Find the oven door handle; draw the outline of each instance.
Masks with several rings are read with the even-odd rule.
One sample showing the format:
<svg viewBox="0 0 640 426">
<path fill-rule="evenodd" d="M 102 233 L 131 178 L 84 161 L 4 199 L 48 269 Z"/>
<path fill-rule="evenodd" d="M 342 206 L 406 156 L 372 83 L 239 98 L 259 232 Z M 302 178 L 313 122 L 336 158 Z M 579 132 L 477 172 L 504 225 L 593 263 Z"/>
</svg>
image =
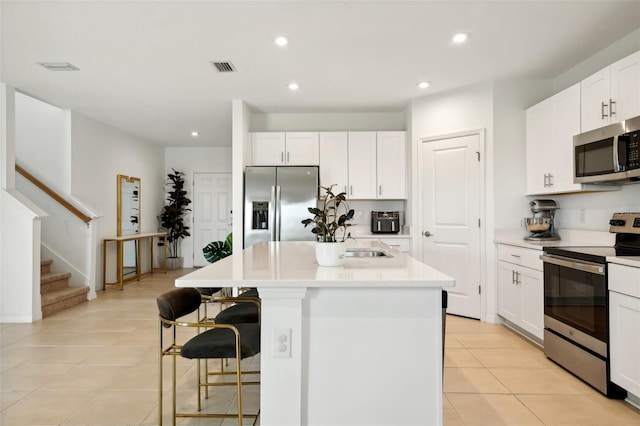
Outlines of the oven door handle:
<svg viewBox="0 0 640 426">
<path fill-rule="evenodd" d="M 582 271 L 596 274 L 601 275 L 605 275 L 604 266 L 600 264 L 588 262 L 579 262 L 575 260 L 548 254 L 540 255 L 541 260 L 545 262 Z"/>
</svg>

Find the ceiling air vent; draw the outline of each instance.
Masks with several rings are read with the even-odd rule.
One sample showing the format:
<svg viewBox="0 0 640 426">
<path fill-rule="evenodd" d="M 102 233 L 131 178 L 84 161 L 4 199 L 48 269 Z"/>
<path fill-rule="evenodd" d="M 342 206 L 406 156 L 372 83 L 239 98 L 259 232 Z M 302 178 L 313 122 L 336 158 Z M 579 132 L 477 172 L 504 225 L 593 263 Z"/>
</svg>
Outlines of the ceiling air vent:
<svg viewBox="0 0 640 426">
<path fill-rule="evenodd" d="M 211 64 L 214 67 L 220 72 L 236 72 L 236 70 L 234 66 L 231 62 L 227 61 L 212 61 Z"/>
<path fill-rule="evenodd" d="M 63 62 L 39 62 L 38 64 L 49 70 L 54 71 L 75 71 L 79 70 L 79 68 L 70 63 L 66 62 L 62 63 Z"/>
</svg>

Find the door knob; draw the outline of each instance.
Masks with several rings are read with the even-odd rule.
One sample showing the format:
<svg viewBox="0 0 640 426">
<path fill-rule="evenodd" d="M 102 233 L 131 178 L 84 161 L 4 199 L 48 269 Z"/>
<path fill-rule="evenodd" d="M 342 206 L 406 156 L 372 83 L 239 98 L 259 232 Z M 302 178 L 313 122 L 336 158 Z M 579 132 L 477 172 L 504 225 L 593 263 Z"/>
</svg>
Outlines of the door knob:
<svg viewBox="0 0 640 426">
<path fill-rule="evenodd" d="M 430 237 L 434 235 L 429 231 L 425 231 L 421 234 L 426 237 Z"/>
</svg>

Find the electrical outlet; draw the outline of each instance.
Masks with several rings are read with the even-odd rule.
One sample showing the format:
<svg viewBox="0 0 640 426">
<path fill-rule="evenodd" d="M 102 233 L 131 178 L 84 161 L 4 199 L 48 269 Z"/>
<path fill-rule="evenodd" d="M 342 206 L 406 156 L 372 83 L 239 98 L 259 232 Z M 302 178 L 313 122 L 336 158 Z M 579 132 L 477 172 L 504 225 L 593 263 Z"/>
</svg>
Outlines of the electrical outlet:
<svg viewBox="0 0 640 426">
<path fill-rule="evenodd" d="M 291 358 L 291 329 L 274 329 L 272 339 L 273 348 L 272 355 L 273 357 L 284 358 Z"/>
</svg>

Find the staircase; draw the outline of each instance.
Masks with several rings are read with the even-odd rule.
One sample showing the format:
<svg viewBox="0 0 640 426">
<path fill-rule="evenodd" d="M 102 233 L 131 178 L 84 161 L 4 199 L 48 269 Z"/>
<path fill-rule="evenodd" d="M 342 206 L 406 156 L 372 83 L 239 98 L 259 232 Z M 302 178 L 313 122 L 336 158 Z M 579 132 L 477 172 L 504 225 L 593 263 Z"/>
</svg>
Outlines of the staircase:
<svg viewBox="0 0 640 426">
<path fill-rule="evenodd" d="M 41 308 L 43 317 L 46 317 L 86 301 L 89 288 L 85 286 L 81 287 L 74 286 L 70 286 L 68 281 L 72 273 L 52 273 L 51 268 L 52 260 L 41 260 Z"/>
</svg>

